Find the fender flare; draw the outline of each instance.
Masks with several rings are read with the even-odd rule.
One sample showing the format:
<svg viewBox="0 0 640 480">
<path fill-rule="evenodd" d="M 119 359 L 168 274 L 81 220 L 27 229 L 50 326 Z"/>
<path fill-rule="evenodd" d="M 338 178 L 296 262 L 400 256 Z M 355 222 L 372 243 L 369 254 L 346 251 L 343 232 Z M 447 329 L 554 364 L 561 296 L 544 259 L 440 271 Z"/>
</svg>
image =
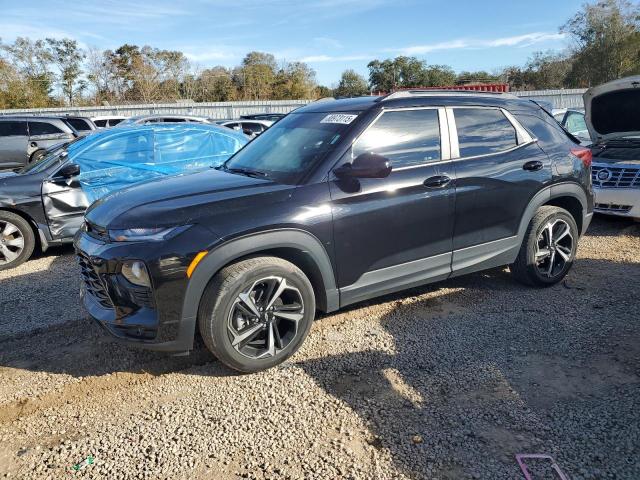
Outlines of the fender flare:
<svg viewBox="0 0 640 480">
<path fill-rule="evenodd" d="M 569 196 L 578 200 L 582 206 L 583 226 L 581 234 L 584 233 L 589 222 L 583 220 L 587 217 L 588 205 L 587 196 L 583 188 L 578 183 L 559 183 L 546 187 L 533 196 L 524 212 L 519 225 L 518 234 L 518 244 L 521 244 L 529 224 L 538 209 L 543 205 L 556 198 Z"/>
<path fill-rule="evenodd" d="M 198 265 L 188 283 L 183 302 L 182 313 L 182 323 L 188 325 L 192 324 L 194 330 L 201 298 L 205 289 L 211 279 L 219 270 L 229 263 L 237 259 L 254 253 L 276 248 L 292 248 L 308 254 L 319 270 L 324 287 L 324 291 L 327 311 L 333 311 L 339 309 L 339 295 L 331 261 L 322 243 L 314 236 L 306 231 L 294 229 L 282 229 L 256 233 L 248 235 L 226 242 L 210 251 Z"/>
</svg>

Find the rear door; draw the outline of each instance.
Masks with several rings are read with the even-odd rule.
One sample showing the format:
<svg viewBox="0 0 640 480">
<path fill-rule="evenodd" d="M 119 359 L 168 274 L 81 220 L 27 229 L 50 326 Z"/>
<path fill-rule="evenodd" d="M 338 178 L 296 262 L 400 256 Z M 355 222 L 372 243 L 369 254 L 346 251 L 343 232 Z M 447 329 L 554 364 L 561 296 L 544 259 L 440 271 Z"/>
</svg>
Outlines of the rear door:
<svg viewBox="0 0 640 480">
<path fill-rule="evenodd" d="M 533 140 L 531 136 L 507 110 L 490 107 L 465 107 L 448 108 L 447 113 L 452 134 L 452 156 L 456 157 L 456 208 L 453 244 L 453 270 L 460 270 L 486 260 L 490 263 L 493 256 L 502 250 L 512 248 L 523 213 L 532 197 L 547 183 L 551 181 L 551 163 L 548 157 Z"/>
<path fill-rule="evenodd" d="M 0 168 L 14 168 L 22 166 L 26 164 L 28 159 L 27 151 L 28 139 L 27 122 L 18 120 L 0 120 Z"/>
<path fill-rule="evenodd" d="M 444 108 L 427 108 L 386 110 L 360 135 L 346 155 L 345 164 L 363 153 L 374 153 L 386 157 L 394 168 L 387 178 L 360 179 L 349 181 L 334 179 L 330 183 L 334 220 L 335 253 L 342 304 L 350 303 L 428 279 L 445 278 L 450 274 L 450 269 L 454 215 L 454 171 L 450 156 L 449 140 Z"/>
</svg>

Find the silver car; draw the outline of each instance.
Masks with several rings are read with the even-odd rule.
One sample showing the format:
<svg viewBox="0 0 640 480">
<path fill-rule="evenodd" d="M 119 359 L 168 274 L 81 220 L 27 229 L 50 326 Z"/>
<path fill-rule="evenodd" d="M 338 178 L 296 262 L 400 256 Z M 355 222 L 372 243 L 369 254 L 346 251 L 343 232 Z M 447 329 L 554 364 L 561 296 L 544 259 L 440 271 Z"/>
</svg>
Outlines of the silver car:
<svg viewBox="0 0 640 480">
<path fill-rule="evenodd" d="M 149 115 L 145 115 L 129 117 L 116 125 L 119 126 L 130 126 L 134 124 L 163 123 L 210 123 L 207 118 L 188 115 L 174 114 L 153 114 Z"/>
<path fill-rule="evenodd" d="M 586 111 L 586 124 L 594 142 L 591 148 L 593 154 L 592 175 L 596 212 L 640 219 L 640 76 L 633 76 L 610 82 L 590 89 L 583 95 Z"/>
<path fill-rule="evenodd" d="M 31 162 L 36 161 L 46 154 L 46 150 L 51 146 L 72 140 L 78 136 L 78 132 L 61 118 L 51 117 L 11 116 L 0 116 L 0 169 L 21 167 Z"/>
</svg>

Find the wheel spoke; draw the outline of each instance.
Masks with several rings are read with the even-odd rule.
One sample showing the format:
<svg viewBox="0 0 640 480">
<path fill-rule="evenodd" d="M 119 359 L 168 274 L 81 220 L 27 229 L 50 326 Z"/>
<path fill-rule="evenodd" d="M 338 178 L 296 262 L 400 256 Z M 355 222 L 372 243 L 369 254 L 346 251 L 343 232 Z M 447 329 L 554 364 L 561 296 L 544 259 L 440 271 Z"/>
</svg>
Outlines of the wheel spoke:
<svg viewBox="0 0 640 480">
<path fill-rule="evenodd" d="M 274 331 L 276 327 L 272 321 L 269 325 L 268 330 L 266 350 L 265 352 L 261 354 L 258 358 L 262 358 L 275 356 L 275 335 Z"/>
<path fill-rule="evenodd" d="M 11 262 L 14 260 L 19 256 L 20 252 L 15 252 L 9 249 L 5 246 L 4 245 L 0 245 L 0 251 L 5 258 L 6 262 Z"/>
<path fill-rule="evenodd" d="M 546 227 L 547 237 L 547 246 L 549 246 L 553 244 L 553 224 L 549 223 Z"/>
<path fill-rule="evenodd" d="M 234 347 L 242 344 L 243 345 L 249 342 L 254 339 L 263 327 L 263 325 L 259 323 L 246 328 L 240 333 L 236 333 L 232 332 L 233 336 L 234 336 L 232 344 Z"/>
<path fill-rule="evenodd" d="M 274 311 L 273 313 L 276 317 L 284 319 L 293 321 L 297 323 L 298 322 L 304 317 L 304 314 L 299 312 Z"/>
<path fill-rule="evenodd" d="M 257 317 L 260 317 L 260 313 L 255 303 L 251 297 L 250 292 L 248 293 L 240 293 L 238 297 L 249 309 L 252 314 Z"/>
<path fill-rule="evenodd" d="M 5 241 L 5 245 L 10 246 L 16 247 L 20 249 L 24 248 L 24 238 L 22 237 L 17 237 L 9 240 Z"/>
<path fill-rule="evenodd" d="M 287 287 L 286 279 L 282 278 L 281 278 L 277 288 L 276 290 L 268 301 L 266 308 L 270 308 L 273 304 L 280 296 Z"/>
<path fill-rule="evenodd" d="M 2 235 L 7 236 L 11 235 L 14 233 L 19 231 L 17 227 L 16 226 L 12 224 L 7 222 L 2 232 L 1 231 Z"/>
<path fill-rule="evenodd" d="M 556 245 L 566 236 L 570 234 L 570 230 L 569 226 L 563 223 L 562 224 L 562 230 L 556 237 L 554 241 Z"/>
<path fill-rule="evenodd" d="M 556 252 L 560 255 L 565 262 L 569 261 L 571 254 L 571 249 L 568 248 L 560 245 L 559 244 L 556 248 Z"/>
<path fill-rule="evenodd" d="M 549 266 L 548 268 L 547 275 L 552 278 L 552 274 L 555 262 L 555 255 L 556 255 L 555 251 L 552 251 L 551 254 L 549 262 Z"/>
<path fill-rule="evenodd" d="M 278 349 L 280 349 L 284 348 L 283 342 L 279 332 L 278 325 L 278 323 L 274 320 L 272 323 L 275 340 L 275 344 Z"/>
</svg>

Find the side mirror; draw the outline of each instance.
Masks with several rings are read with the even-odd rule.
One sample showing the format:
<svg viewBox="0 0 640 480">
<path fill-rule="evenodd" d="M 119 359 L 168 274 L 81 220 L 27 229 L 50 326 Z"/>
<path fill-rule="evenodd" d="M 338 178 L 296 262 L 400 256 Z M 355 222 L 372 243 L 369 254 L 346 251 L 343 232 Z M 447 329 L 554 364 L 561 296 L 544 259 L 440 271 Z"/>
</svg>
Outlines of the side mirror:
<svg viewBox="0 0 640 480">
<path fill-rule="evenodd" d="M 79 165 L 74 163 L 69 163 L 64 166 L 58 171 L 56 176 L 61 178 L 65 178 L 67 179 L 79 175 L 81 170 Z"/>
<path fill-rule="evenodd" d="M 333 170 L 334 174 L 340 178 L 385 178 L 391 173 L 392 169 L 387 158 L 373 153 L 363 153 L 354 159 L 353 163 L 349 164 L 345 164 Z"/>
</svg>

